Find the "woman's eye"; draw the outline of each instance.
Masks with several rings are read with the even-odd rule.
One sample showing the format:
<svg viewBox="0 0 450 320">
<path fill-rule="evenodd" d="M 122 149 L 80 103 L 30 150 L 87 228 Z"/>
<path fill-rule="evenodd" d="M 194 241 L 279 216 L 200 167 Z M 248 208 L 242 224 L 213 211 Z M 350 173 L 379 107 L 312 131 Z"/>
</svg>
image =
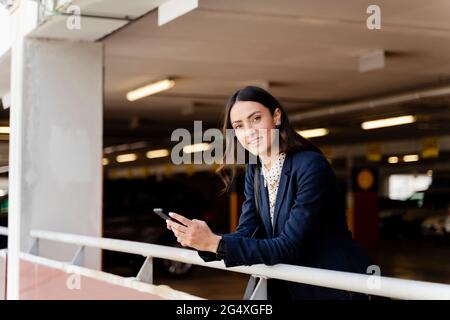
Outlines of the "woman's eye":
<svg viewBox="0 0 450 320">
<path fill-rule="evenodd" d="M 235 129 L 239 129 L 243 126 L 241 125 L 237 125 L 233 128 Z"/>
<path fill-rule="evenodd" d="M 255 122 L 259 121 L 261 117 L 259 116 L 257 116 L 253 118 L 253 122 Z"/>
</svg>

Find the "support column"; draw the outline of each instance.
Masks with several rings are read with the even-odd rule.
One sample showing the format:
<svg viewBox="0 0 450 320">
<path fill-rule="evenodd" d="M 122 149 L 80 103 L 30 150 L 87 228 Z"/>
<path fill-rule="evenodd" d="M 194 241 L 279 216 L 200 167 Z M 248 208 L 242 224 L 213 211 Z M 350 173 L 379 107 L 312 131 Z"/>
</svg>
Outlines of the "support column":
<svg viewBox="0 0 450 320">
<path fill-rule="evenodd" d="M 101 43 L 73 42 L 32 39 L 25 38 L 23 46 L 21 68 L 15 65 L 13 74 L 19 70 L 23 78 L 21 86 L 12 87 L 12 95 L 18 97 L 20 103 L 11 106 L 11 153 L 10 157 L 11 187 L 11 215 L 18 215 L 16 219 L 10 219 L 9 230 L 14 231 L 20 225 L 20 251 L 28 251 L 32 245 L 32 240 L 29 236 L 30 229 L 39 229 L 95 236 L 102 236 L 102 165 L 103 79 L 103 47 Z M 66 245 L 41 241 L 39 245 L 39 255 L 69 262 L 77 248 Z M 86 248 L 86 267 L 99 269 L 101 265 L 101 256 L 99 250 Z M 14 241 L 10 241 L 9 248 L 14 245 Z"/>
<path fill-rule="evenodd" d="M 375 167 L 353 167 L 351 178 L 352 196 L 353 205 L 352 203 L 353 220 L 352 231 L 355 239 L 368 249 L 376 248 L 378 240 L 378 169 Z"/>
</svg>

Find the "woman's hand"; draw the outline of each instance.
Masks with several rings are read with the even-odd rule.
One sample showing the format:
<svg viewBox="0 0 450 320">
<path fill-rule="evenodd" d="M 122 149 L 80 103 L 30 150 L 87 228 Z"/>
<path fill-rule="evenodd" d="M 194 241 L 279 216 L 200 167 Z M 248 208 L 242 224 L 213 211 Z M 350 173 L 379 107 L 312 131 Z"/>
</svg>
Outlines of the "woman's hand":
<svg viewBox="0 0 450 320">
<path fill-rule="evenodd" d="M 166 220 L 167 228 L 172 231 L 181 245 L 185 247 L 190 247 L 202 251 L 216 252 L 221 236 L 214 234 L 207 225 L 205 221 L 195 219 L 191 220 L 183 216 L 170 211 L 169 216 L 181 222 L 184 226 L 174 221 Z"/>
</svg>

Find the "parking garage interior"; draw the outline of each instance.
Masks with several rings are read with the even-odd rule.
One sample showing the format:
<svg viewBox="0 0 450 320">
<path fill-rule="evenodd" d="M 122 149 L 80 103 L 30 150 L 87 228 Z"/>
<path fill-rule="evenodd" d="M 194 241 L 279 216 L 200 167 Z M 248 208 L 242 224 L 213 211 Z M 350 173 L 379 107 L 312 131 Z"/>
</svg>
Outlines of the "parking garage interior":
<svg viewBox="0 0 450 320">
<path fill-rule="evenodd" d="M 448 139 L 450 134 L 449 109 L 450 98 L 448 94 L 419 97 L 420 93 L 447 86 L 450 74 L 449 26 L 437 4 L 415 3 L 411 10 L 397 10 L 402 4 L 384 3 L 383 32 L 367 32 L 364 23 L 364 4 L 350 0 L 343 6 L 331 3 L 306 5 L 302 2 L 288 1 L 282 6 L 269 1 L 256 4 L 251 1 L 202 1 L 198 9 L 162 27 L 157 27 L 157 14 L 152 12 L 137 21 L 105 38 L 105 101 L 104 120 L 105 196 L 104 227 L 114 214 L 126 216 L 129 220 L 150 218 L 153 206 L 166 206 L 190 215 L 200 214 L 220 232 L 231 232 L 237 221 L 231 216 L 239 207 L 228 194 L 220 195 L 221 183 L 213 168 L 196 167 L 173 168 L 169 158 L 148 159 L 145 154 L 152 149 L 171 149 L 175 143 L 170 140 L 171 132 L 177 128 L 193 129 L 193 121 L 201 120 L 204 128 L 220 128 L 225 102 L 232 92 L 246 85 L 255 85 L 267 88 L 279 99 L 290 115 L 296 115 L 294 124 L 300 130 L 327 128 L 328 135 L 311 138 L 328 156 L 339 179 L 344 196 L 351 192 L 352 168 L 364 167 L 373 168 L 378 176 L 375 226 L 378 236 L 367 245 L 388 276 L 448 283 L 450 276 L 448 265 L 449 249 L 443 225 L 449 209 L 450 182 Z M 175 88 L 134 102 L 126 100 L 126 92 L 144 84 L 169 77 L 176 81 Z M 361 123 L 372 120 L 396 117 L 412 115 L 418 119 L 414 123 L 371 130 L 362 130 Z M 359 56 L 381 49 L 385 56 L 385 67 L 361 73 L 358 69 Z M 126 153 L 137 154 L 137 160 L 125 163 L 116 163 L 117 156 Z M 200 266 L 185 277 L 202 282 L 205 271 Z M 247 277 L 234 276 L 237 283 L 235 297 L 239 297 Z M 185 281 L 162 275 L 163 279 L 191 291 Z M 164 196 L 155 196 L 172 190 L 171 197 L 180 197 L 179 201 L 164 200 Z M 198 195 L 199 201 L 187 195 L 186 187 Z M 410 162 L 402 160 L 407 155 L 418 155 Z M 402 195 L 394 192 L 399 186 L 407 189 Z M 203 293 L 218 298 L 214 289 Z M 222 274 L 225 284 L 232 275 Z M 243 190 L 237 190 L 241 204 Z M 425 185 L 414 187 L 422 178 Z M 147 241 L 144 234 L 139 241 Z"/>
<path fill-rule="evenodd" d="M 181 127 L 193 133 L 195 121 L 202 121 L 202 129 L 221 128 L 225 103 L 229 96 L 238 89 L 250 85 L 265 88 L 279 99 L 297 130 L 321 148 L 335 171 L 347 210 L 347 220 L 354 237 L 369 251 L 385 276 L 450 284 L 450 7 L 448 1 L 378 1 L 382 10 L 382 29 L 370 30 L 366 27 L 367 4 L 357 0 L 337 1 L 200 0 L 197 8 L 159 27 L 158 14 L 154 9 L 97 40 L 104 47 L 102 237 L 174 246 L 179 245 L 160 219 L 153 214 L 153 208 L 162 207 L 208 223 L 214 231 L 221 233 L 233 232 L 237 225 L 244 197 L 243 191 L 245 167 L 241 167 L 231 192 L 225 192 L 216 165 L 174 165 L 169 155 L 176 142 L 171 140 L 172 132 Z M 167 284 L 179 290 L 212 299 L 241 299 L 248 280 L 247 275 L 212 269 L 161 259 L 156 261 L 155 283 Z M 103 251 L 101 270 L 127 277 L 137 275 L 145 258 L 141 256 Z M 0 224 L 8 226 L 8 133 L 0 133 L 0 181 L 6 181 L 6 186 L 1 186 Z M 175 84 L 170 89 L 135 101 L 127 100 L 127 93 L 137 88 L 168 78 Z M 403 124 L 367 129 L 363 124 L 371 121 L 407 117 L 411 120 Z M 0 111 L 0 125 L 8 127 L 10 110 L 5 106 Z M 381 65 L 366 69 L 363 60 L 375 56 L 382 61 Z M 6 240 L 0 237 L 1 245 L 6 246 Z M 98 14 L 94 8 L 89 14 Z"/>
</svg>

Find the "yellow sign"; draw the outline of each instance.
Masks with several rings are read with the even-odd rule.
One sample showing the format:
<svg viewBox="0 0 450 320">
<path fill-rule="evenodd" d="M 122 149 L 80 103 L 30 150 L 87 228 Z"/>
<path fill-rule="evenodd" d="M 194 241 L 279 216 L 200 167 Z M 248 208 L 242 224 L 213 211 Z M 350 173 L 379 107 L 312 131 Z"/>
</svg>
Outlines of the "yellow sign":
<svg viewBox="0 0 450 320">
<path fill-rule="evenodd" d="M 144 177 L 146 178 L 150 176 L 151 174 L 151 170 L 150 166 L 145 166 L 144 169 Z"/>
<path fill-rule="evenodd" d="M 187 164 L 186 167 L 186 174 L 189 176 L 193 176 L 195 172 L 195 168 L 193 164 Z"/>
<path fill-rule="evenodd" d="M 173 168 L 171 164 L 167 164 L 165 167 L 165 171 L 164 173 L 166 177 L 171 177 L 173 174 Z"/>
<path fill-rule="evenodd" d="M 371 144 L 368 144 L 367 147 L 367 160 L 373 162 L 377 162 L 381 161 L 382 156 L 381 153 L 381 148 L 380 144 L 376 144 L 375 143 Z"/>
<path fill-rule="evenodd" d="M 357 182 L 359 187 L 364 190 L 369 190 L 373 185 L 375 180 L 373 174 L 370 170 L 364 169 L 359 172 L 357 176 Z"/>
<path fill-rule="evenodd" d="M 436 158 L 439 156 L 439 152 L 438 139 L 436 138 L 424 138 L 422 142 L 422 158 Z"/>
</svg>

